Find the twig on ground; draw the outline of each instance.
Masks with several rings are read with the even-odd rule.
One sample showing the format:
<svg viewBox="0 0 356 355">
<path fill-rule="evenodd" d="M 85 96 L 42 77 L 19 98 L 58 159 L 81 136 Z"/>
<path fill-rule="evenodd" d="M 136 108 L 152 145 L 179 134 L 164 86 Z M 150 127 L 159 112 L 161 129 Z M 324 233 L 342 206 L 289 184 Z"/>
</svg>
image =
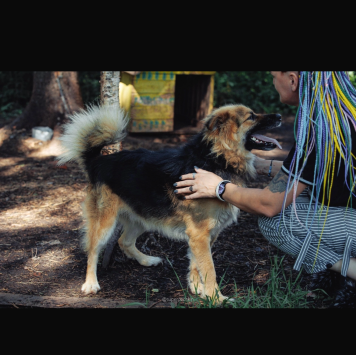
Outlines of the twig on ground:
<svg viewBox="0 0 356 355">
<path fill-rule="evenodd" d="M 152 308 L 157 304 L 161 302 L 161 300 L 158 301 L 154 303 L 150 306 L 147 308 Z"/>
</svg>

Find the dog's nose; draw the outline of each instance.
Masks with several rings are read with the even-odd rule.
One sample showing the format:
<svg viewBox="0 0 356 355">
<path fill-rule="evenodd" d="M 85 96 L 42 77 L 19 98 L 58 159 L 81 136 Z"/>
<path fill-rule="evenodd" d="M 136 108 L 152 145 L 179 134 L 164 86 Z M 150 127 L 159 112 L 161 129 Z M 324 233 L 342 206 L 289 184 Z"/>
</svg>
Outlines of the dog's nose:
<svg viewBox="0 0 356 355">
<path fill-rule="evenodd" d="M 280 114 L 276 114 L 276 118 L 280 120 L 282 119 L 282 116 Z"/>
</svg>

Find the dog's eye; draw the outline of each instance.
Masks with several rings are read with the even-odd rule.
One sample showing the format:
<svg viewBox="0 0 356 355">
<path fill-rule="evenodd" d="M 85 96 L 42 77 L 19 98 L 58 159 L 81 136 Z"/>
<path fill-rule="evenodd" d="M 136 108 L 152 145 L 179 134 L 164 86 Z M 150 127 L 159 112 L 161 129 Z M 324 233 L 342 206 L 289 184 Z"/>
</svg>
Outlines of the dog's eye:
<svg viewBox="0 0 356 355">
<path fill-rule="evenodd" d="M 251 111 L 250 115 L 243 123 L 249 120 L 255 120 L 255 116 L 256 117 Z"/>
</svg>

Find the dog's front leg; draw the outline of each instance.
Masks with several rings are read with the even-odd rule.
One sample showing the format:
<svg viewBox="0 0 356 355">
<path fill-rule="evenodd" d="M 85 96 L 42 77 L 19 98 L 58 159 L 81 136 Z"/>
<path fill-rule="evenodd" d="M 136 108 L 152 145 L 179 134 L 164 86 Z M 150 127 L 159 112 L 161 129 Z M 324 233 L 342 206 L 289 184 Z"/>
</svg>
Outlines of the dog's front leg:
<svg viewBox="0 0 356 355">
<path fill-rule="evenodd" d="M 203 297 L 205 296 L 205 292 L 203 283 L 202 283 L 198 269 L 198 266 L 195 258 L 190 249 L 189 249 L 188 253 L 188 257 L 190 260 L 189 270 L 188 277 L 188 285 L 190 289 L 190 291 L 194 294 L 198 294 L 202 296 Z"/>
<path fill-rule="evenodd" d="M 217 293 L 218 301 L 221 302 L 228 297 L 223 296 L 219 290 L 219 287 L 216 281 L 216 274 L 211 254 L 210 245 L 210 230 L 200 227 L 190 226 L 192 227 L 187 228 L 186 232 L 189 237 L 189 243 L 190 249 L 195 260 L 200 277 L 204 286 L 204 290 L 203 295 L 215 298 Z"/>
</svg>

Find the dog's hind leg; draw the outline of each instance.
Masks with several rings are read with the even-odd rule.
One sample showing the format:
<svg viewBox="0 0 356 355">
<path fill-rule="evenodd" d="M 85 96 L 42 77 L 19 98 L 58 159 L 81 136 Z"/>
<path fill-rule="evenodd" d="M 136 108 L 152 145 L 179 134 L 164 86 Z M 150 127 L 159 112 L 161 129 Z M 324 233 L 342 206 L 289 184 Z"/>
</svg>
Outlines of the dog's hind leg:
<svg viewBox="0 0 356 355">
<path fill-rule="evenodd" d="M 99 192 L 92 188 L 90 188 L 86 199 L 84 203 L 84 214 L 86 219 L 86 223 L 84 239 L 84 247 L 88 254 L 86 280 L 81 289 L 85 294 L 96 293 L 100 288 L 97 279 L 97 263 L 100 250 L 104 247 L 111 236 L 115 231 L 117 223 L 117 215 L 119 204 L 119 198 L 106 187 L 101 187 Z"/>
<path fill-rule="evenodd" d="M 136 247 L 136 241 L 139 236 L 145 231 L 142 226 L 136 223 L 132 223 L 126 222 L 128 223 L 124 223 L 124 231 L 120 238 L 118 242 L 121 249 L 129 258 L 133 258 L 137 260 L 141 265 L 146 266 L 153 266 L 158 264 L 162 262 L 162 259 L 158 257 L 149 256 L 139 251 Z"/>
</svg>

